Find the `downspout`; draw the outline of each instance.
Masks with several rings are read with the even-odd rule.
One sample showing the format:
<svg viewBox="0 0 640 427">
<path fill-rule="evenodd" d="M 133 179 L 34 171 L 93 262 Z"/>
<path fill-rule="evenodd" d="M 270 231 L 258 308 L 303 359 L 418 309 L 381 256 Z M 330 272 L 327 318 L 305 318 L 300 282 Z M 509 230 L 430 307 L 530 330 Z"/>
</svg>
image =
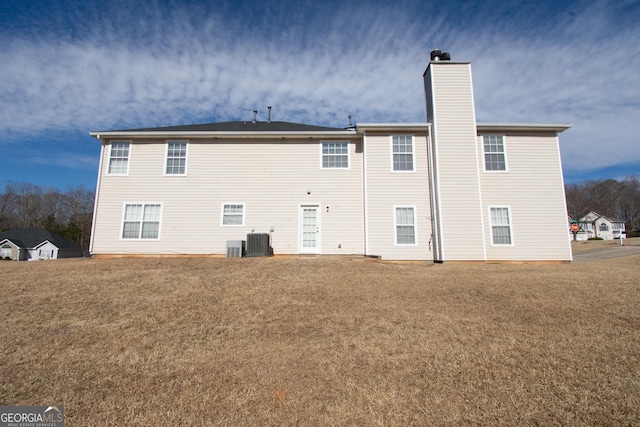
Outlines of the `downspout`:
<svg viewBox="0 0 640 427">
<path fill-rule="evenodd" d="M 364 226 L 364 255 L 369 257 L 368 250 L 368 209 L 367 178 L 367 166 L 366 143 L 366 131 L 362 137 L 362 144 L 363 166 L 363 204 Z"/>
</svg>

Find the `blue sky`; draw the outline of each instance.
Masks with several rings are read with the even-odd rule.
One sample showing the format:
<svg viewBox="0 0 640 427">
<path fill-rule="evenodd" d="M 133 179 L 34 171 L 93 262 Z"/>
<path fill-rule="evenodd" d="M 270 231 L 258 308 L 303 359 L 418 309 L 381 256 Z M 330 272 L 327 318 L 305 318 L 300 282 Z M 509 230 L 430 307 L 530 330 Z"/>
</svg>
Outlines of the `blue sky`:
<svg viewBox="0 0 640 427">
<path fill-rule="evenodd" d="M 623 177 L 640 173 L 640 0 L 624 1 L 391 1 L 159 1 L 110 1 L 0 0 L 0 185 L 7 181 L 30 182 L 44 187 L 95 186 L 100 143 L 87 134 L 91 131 L 252 119 L 252 109 L 260 110 L 258 119 L 266 120 L 266 105 L 273 105 L 272 119 L 338 127 L 347 126 L 350 113 L 356 122 L 420 122 L 426 120 L 422 76 L 433 48 L 450 52 L 453 60 L 472 62 L 477 118 L 479 122 L 570 123 L 575 126 L 559 137 L 566 181 Z"/>
</svg>

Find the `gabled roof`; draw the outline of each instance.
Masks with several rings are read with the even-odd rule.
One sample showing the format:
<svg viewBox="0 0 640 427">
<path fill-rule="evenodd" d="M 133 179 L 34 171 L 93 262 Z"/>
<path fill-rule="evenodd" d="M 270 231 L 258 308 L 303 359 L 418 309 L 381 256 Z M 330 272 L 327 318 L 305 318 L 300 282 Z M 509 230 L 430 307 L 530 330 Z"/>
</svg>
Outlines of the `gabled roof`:
<svg viewBox="0 0 640 427">
<path fill-rule="evenodd" d="M 289 132 L 342 131 L 346 129 L 338 128 L 310 125 L 289 122 L 275 121 L 267 122 L 261 121 L 251 122 L 253 121 L 232 121 L 226 122 L 173 126 L 131 129 L 116 131 L 107 131 L 110 132 Z"/>
<path fill-rule="evenodd" d="M 20 240 L 15 238 L 6 238 L 0 237 L 0 244 L 4 244 L 6 242 L 11 242 L 13 245 L 18 247 L 19 248 L 23 248 L 25 247 L 24 243 Z"/>
<path fill-rule="evenodd" d="M 604 215 L 602 215 L 594 211 L 592 211 L 580 218 L 579 222 L 593 222 L 598 220 L 602 218 L 603 219 L 611 223 L 624 223 L 625 221 L 618 219 L 613 219 L 608 217 Z"/>
<path fill-rule="evenodd" d="M 43 229 L 16 228 L 4 232 L 0 232 L 0 242 L 6 239 L 25 249 L 32 249 L 44 242 L 48 241 L 54 245 L 59 249 L 66 250 L 83 250 L 81 247 L 59 235 L 48 230 Z"/>
<path fill-rule="evenodd" d="M 277 121 L 266 122 L 260 121 L 232 121 L 227 122 L 186 125 L 122 130 L 90 132 L 90 135 L 100 140 L 112 138 L 158 137 L 173 138 L 201 138 L 220 137 L 243 138 L 306 137 L 332 138 L 337 137 L 342 138 L 351 136 L 355 134 L 355 128 L 338 128 Z"/>
</svg>

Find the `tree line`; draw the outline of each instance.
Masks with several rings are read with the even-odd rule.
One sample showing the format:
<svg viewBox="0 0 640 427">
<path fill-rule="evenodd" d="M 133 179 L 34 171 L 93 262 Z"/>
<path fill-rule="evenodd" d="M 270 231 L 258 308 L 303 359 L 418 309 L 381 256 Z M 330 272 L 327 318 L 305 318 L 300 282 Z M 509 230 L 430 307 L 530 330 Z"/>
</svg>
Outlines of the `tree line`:
<svg viewBox="0 0 640 427">
<path fill-rule="evenodd" d="M 610 218 L 625 221 L 627 231 L 640 228 L 640 176 L 633 175 L 620 180 L 609 179 L 571 184 L 565 186 L 568 214 L 573 219 L 578 219 L 591 211 L 595 211 Z"/>
<path fill-rule="evenodd" d="M 27 182 L 7 182 L 3 190 L 0 194 L 0 231 L 16 228 L 45 228 L 68 239 L 84 248 L 88 249 L 90 237 L 95 193 L 81 185 L 76 187 L 70 187 L 63 191 L 55 188 L 44 188 Z"/>
</svg>

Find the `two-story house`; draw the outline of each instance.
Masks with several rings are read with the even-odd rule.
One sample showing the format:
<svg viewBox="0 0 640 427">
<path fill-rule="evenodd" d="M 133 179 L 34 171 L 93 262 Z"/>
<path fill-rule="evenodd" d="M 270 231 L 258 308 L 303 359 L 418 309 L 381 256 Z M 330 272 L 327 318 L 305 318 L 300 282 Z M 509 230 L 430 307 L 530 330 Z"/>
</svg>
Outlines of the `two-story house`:
<svg viewBox="0 0 640 427">
<path fill-rule="evenodd" d="M 586 240 L 594 238 L 599 238 L 605 240 L 611 240 L 615 239 L 626 238 L 626 231 L 625 222 L 622 220 L 612 219 L 593 211 L 592 211 L 580 218 L 578 222 L 580 231 L 577 234 L 577 240 Z"/>
<path fill-rule="evenodd" d="M 203 255 L 225 254 L 227 241 L 245 239 L 249 233 L 268 233 L 274 254 L 360 254 L 390 260 L 475 261 L 570 261 L 572 252 L 566 230 L 566 208 L 558 138 L 558 134 L 571 126 L 562 124 L 536 124 L 476 123 L 470 63 L 449 61 L 436 50 L 424 74 L 427 114 L 426 123 L 361 123 L 343 129 L 275 121 L 245 121 L 113 131 L 90 132 L 102 145 L 90 252 L 94 255 L 163 255 L 180 254 Z"/>
</svg>

